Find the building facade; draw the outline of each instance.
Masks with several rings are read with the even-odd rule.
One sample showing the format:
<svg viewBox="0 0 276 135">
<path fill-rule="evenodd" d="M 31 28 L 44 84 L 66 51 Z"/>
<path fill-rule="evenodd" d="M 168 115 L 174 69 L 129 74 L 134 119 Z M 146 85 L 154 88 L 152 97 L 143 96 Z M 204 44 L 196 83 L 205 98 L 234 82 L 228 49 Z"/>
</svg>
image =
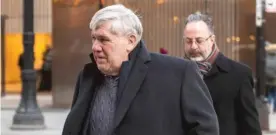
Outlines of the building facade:
<svg viewBox="0 0 276 135">
<path fill-rule="evenodd" d="M 158 52 L 160 48 L 164 48 L 168 51 L 168 55 L 183 57 L 184 55 L 182 40 L 182 34 L 184 19 L 190 14 L 196 12 L 202 12 L 210 15 L 214 18 L 215 32 L 218 46 L 224 54 L 234 60 L 242 62 L 250 66 L 255 71 L 255 14 L 255 1 L 249 0 L 103 0 L 104 5 L 109 5 L 117 3 L 122 3 L 134 10 L 140 15 L 144 28 L 144 33 L 143 38 L 145 41 L 148 49 L 154 52 Z M 90 33 L 88 25 L 90 20 L 93 15 L 99 8 L 100 0 L 40 0 L 35 2 L 35 30 L 36 34 L 35 53 L 38 60 L 35 64 L 38 70 L 41 65 L 41 53 L 48 44 L 54 46 L 53 69 L 53 93 L 54 105 L 59 106 L 69 106 L 72 100 L 72 96 L 77 74 L 85 63 L 89 62 L 89 53 L 91 53 L 91 44 Z M 18 54 L 22 51 L 22 0 L 2 0 L 2 13 L 8 16 L 6 28 L 6 57 L 7 61 L 5 69 L 7 74 L 6 82 L 18 80 L 18 76 L 19 72 L 16 66 Z M 272 25 L 276 23 L 276 14 L 266 14 L 265 36 L 268 41 L 272 42 L 276 42 L 275 29 Z M 13 75 L 9 74 L 11 70 L 15 73 Z"/>
<path fill-rule="evenodd" d="M 8 92 L 14 92 L 18 93 L 21 89 L 20 72 L 18 64 L 19 56 L 23 51 L 23 38 L 22 34 L 23 30 L 23 0 L 1 0 L 1 15 L 5 15 L 5 34 L 4 38 L 5 43 L 2 48 L 5 54 L 3 58 L 5 63 L 4 62 L 5 79 L 4 77 L 5 83 L 5 90 Z M 52 2 L 49 0 L 34 0 L 34 25 L 35 39 L 34 48 L 35 62 L 34 66 L 37 71 L 41 68 L 42 62 L 43 53 L 46 47 L 52 45 Z"/>
</svg>

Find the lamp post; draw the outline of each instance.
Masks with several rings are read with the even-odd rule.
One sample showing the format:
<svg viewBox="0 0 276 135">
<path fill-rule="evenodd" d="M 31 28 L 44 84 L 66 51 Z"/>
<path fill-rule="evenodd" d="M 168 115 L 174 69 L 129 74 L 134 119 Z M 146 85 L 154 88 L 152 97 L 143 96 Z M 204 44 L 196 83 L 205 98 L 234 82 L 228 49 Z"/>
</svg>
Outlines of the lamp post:
<svg viewBox="0 0 276 135">
<path fill-rule="evenodd" d="M 23 36 L 24 51 L 23 56 L 23 61 L 21 75 L 22 83 L 23 87 L 21 94 L 21 100 L 19 105 L 13 118 L 13 123 L 11 127 L 11 129 L 41 129 L 45 128 L 44 122 L 44 118 L 37 104 L 36 97 L 36 73 L 34 69 L 34 53 L 33 49 L 34 43 L 34 10 L 34 1 L 32 0 L 24 0 L 24 7 Z"/>
<path fill-rule="evenodd" d="M 265 84 L 266 80 L 265 69 L 265 60 L 266 54 L 265 49 L 264 30 L 264 25 L 263 27 L 264 21 L 264 14 L 265 4 L 265 0 L 256 0 L 256 39 L 256 77 L 257 81 L 256 88 L 256 95 L 257 97 L 261 97 L 265 95 Z"/>
<path fill-rule="evenodd" d="M 5 91 L 6 93 L 5 88 L 5 22 L 7 21 L 5 21 L 7 17 L 6 15 L 1 15 L 1 67 L 2 65 L 1 70 L 1 95 L 2 97 L 5 96 Z"/>
<path fill-rule="evenodd" d="M 256 105 L 258 109 L 260 125 L 261 125 L 262 130 L 270 130 L 270 109 L 268 106 L 268 102 L 265 97 L 265 88 L 266 82 L 265 67 L 266 63 L 265 59 L 266 55 L 265 50 L 264 29 L 263 25 L 264 23 L 264 16 L 265 0 L 256 0 L 256 98 L 257 96 Z"/>
</svg>

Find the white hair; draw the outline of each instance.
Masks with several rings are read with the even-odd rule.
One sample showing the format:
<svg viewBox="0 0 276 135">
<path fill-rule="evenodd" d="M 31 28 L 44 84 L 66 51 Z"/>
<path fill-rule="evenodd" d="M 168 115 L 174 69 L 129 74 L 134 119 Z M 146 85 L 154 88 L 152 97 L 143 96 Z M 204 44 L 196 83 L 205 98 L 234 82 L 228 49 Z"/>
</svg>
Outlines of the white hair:
<svg viewBox="0 0 276 135">
<path fill-rule="evenodd" d="M 110 31 L 111 33 L 116 34 L 120 33 L 126 35 L 128 35 L 133 34 L 136 38 L 137 43 L 141 40 L 143 31 L 143 28 L 140 20 L 136 14 L 131 10 L 120 4 L 118 4 L 114 5 L 108 6 L 96 12 L 91 21 L 89 25 L 90 29 L 93 31 L 97 30 L 101 25 L 109 21 L 112 21 L 112 23 Z"/>
</svg>

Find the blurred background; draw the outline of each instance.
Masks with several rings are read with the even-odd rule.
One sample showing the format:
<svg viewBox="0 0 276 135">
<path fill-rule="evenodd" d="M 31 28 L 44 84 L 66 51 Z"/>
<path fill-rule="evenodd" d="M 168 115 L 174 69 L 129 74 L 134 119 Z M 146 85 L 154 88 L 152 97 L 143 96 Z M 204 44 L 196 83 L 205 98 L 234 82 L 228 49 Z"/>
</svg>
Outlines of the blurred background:
<svg viewBox="0 0 276 135">
<path fill-rule="evenodd" d="M 85 63 L 89 62 L 89 58 L 88 54 L 91 53 L 91 44 L 90 31 L 88 25 L 94 13 L 101 8 L 105 6 L 117 3 L 121 3 L 137 12 L 141 17 L 144 29 L 144 33 L 143 37 L 149 50 L 155 52 L 164 52 L 168 55 L 180 57 L 184 56 L 182 41 L 182 31 L 185 18 L 190 14 L 196 12 L 202 12 L 210 15 L 214 18 L 215 32 L 218 46 L 223 53 L 232 59 L 246 64 L 252 68 L 255 76 L 258 76 L 257 72 L 258 66 L 266 66 L 264 65 L 256 64 L 258 50 L 262 45 L 265 50 L 265 54 L 269 59 L 271 64 L 275 66 L 276 60 L 275 56 L 276 48 L 276 0 L 262 0 L 273 5 L 264 6 L 263 10 L 263 19 L 265 20 L 259 34 L 256 22 L 257 2 L 253 0 L 33 0 L 31 8 L 33 4 L 33 20 L 34 44 L 33 48 L 34 56 L 34 69 L 36 72 L 36 86 L 35 90 L 37 94 L 35 99 L 45 118 L 46 126 L 52 126 L 53 133 L 60 134 L 63 122 L 67 114 L 71 104 L 74 87 L 77 75 Z M 20 102 L 22 89 L 21 69 L 24 62 L 22 54 L 24 50 L 23 37 L 24 29 L 24 0 L 1 0 L 1 98 L 1 105 L 2 115 L 1 121 L 3 134 L 13 132 L 9 128 L 12 124 L 13 115 Z M 263 80 L 266 85 L 264 92 L 265 96 L 274 99 L 273 95 L 269 95 L 269 90 L 274 89 L 276 85 L 276 81 L 273 77 Z M 256 35 L 262 36 L 263 41 L 258 44 Z M 274 125 L 269 124 L 269 130 L 276 127 L 276 121 Z M 57 120 L 61 122 L 53 124 L 51 122 Z M 274 69 L 270 74 L 276 73 Z M 22 134 L 22 132 L 18 133 L 13 134 Z M 266 71 L 260 72 L 264 74 Z"/>
</svg>

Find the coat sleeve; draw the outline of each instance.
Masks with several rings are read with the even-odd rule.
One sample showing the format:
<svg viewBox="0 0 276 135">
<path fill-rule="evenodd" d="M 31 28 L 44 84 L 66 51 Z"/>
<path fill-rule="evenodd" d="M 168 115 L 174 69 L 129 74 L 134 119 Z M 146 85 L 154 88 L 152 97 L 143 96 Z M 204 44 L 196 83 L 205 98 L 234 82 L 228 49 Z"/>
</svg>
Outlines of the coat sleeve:
<svg viewBox="0 0 276 135">
<path fill-rule="evenodd" d="M 82 82 L 81 78 L 82 80 L 82 71 L 81 71 L 78 76 L 74 91 L 73 99 L 72 102 L 71 107 L 72 109 L 75 104 L 77 100 L 79 94 L 80 82 Z"/>
<path fill-rule="evenodd" d="M 245 78 L 241 84 L 239 91 L 239 93 L 235 103 L 237 108 L 238 119 L 239 129 L 240 135 L 262 135 L 261 129 L 260 127 L 258 113 L 255 104 L 255 98 L 253 90 L 253 81 L 252 74 L 251 70 L 249 74 L 248 72 Z"/>
<path fill-rule="evenodd" d="M 219 135 L 219 129 L 217 116 L 213 106 L 213 103 L 208 89 L 206 85 L 200 75 L 199 69 L 195 63 L 191 61 L 189 61 L 185 69 L 183 78 L 181 97 L 181 103 L 183 115 L 185 125 L 184 129 L 185 128 L 189 134 L 194 135 Z"/>
</svg>

